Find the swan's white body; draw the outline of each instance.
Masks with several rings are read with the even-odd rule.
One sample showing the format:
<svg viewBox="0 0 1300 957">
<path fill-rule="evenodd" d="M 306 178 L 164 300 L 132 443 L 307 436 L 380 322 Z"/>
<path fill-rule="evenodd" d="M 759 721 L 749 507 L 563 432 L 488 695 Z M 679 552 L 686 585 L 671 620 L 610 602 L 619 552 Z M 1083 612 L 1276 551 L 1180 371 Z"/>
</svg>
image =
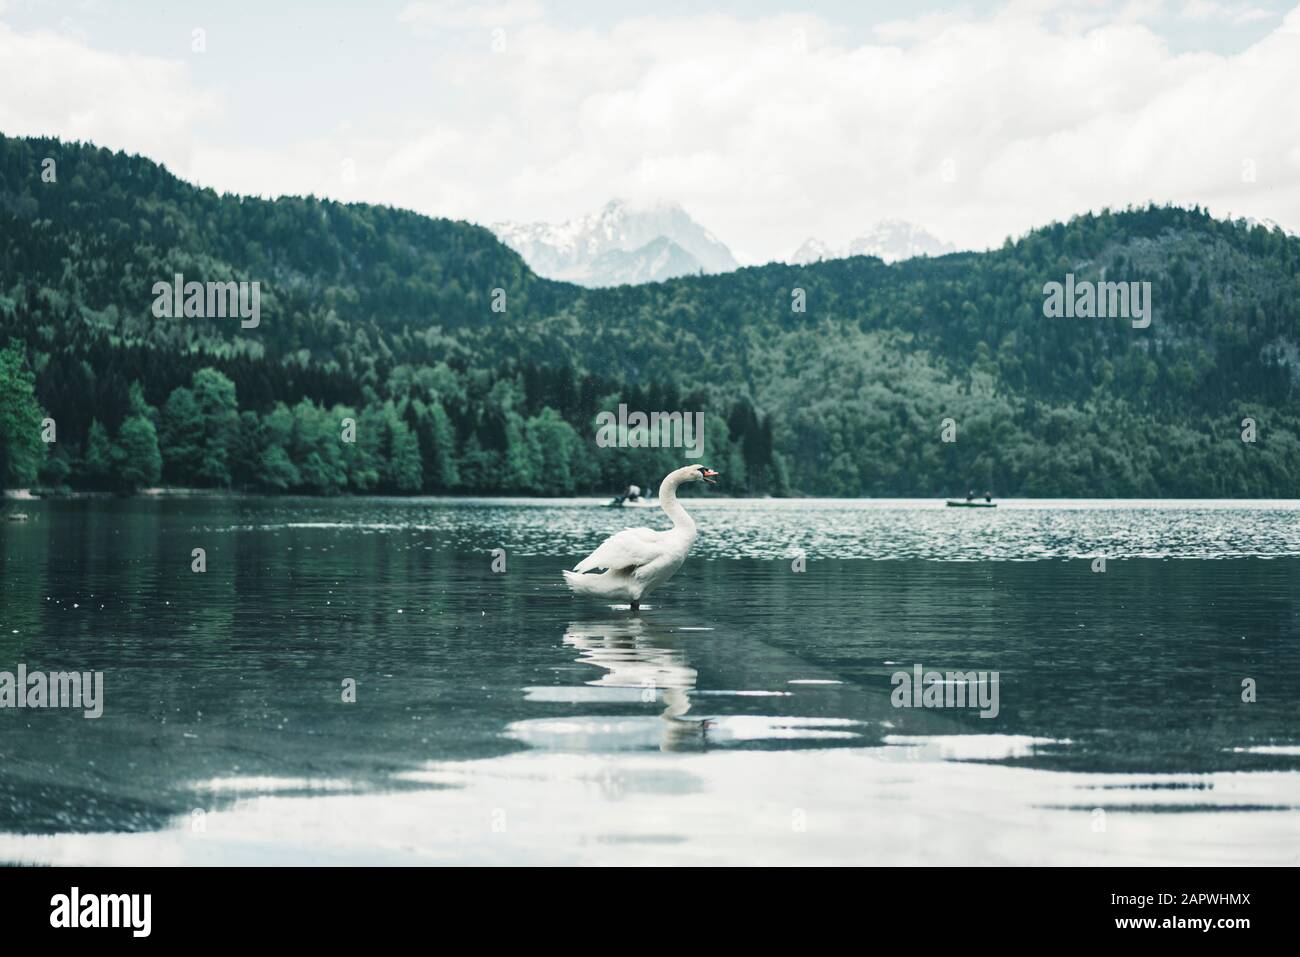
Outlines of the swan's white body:
<svg viewBox="0 0 1300 957">
<path fill-rule="evenodd" d="M 682 565 L 697 536 L 696 524 L 677 500 L 676 490 L 683 481 L 706 480 L 715 473 L 697 466 L 688 466 L 670 473 L 660 485 L 658 500 L 665 513 L 672 519 L 673 528 L 665 531 L 642 528 L 627 529 L 610 537 L 571 571 L 562 572 L 572 592 L 604 599 L 630 602 L 635 609 L 643 596 L 672 577 Z M 585 574 L 596 569 L 605 570 L 597 574 Z"/>
</svg>

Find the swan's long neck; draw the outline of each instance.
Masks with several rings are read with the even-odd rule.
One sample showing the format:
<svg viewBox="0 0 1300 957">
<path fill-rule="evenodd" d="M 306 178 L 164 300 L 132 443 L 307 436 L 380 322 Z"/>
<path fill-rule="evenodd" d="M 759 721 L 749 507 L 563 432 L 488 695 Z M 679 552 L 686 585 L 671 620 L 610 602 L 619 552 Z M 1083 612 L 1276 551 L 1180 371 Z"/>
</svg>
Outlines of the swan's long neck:
<svg viewBox="0 0 1300 957">
<path fill-rule="evenodd" d="M 685 530 L 694 533 L 696 529 L 696 524 L 676 498 L 676 490 L 681 480 L 670 475 L 661 483 L 658 496 L 660 505 L 673 522 L 674 528 Z"/>
</svg>

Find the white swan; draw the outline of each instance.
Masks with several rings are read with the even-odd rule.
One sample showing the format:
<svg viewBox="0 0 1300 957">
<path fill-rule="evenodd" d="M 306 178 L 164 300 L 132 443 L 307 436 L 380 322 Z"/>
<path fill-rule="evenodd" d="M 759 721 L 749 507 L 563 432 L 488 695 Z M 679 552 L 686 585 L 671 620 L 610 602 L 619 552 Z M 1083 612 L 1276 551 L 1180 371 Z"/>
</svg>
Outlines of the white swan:
<svg viewBox="0 0 1300 957">
<path fill-rule="evenodd" d="M 651 590 L 669 579 L 682 565 L 696 537 L 696 525 L 676 498 L 677 487 L 684 482 L 704 481 L 712 484 L 719 473 L 703 466 L 692 465 L 672 471 L 660 484 L 658 499 L 660 505 L 673 522 L 672 530 L 660 531 L 644 528 L 627 529 L 610 537 L 571 571 L 562 572 L 572 592 L 606 599 L 629 601 L 633 611 L 639 610 L 641 598 Z M 583 574 L 594 569 L 606 569 L 598 574 Z"/>
</svg>

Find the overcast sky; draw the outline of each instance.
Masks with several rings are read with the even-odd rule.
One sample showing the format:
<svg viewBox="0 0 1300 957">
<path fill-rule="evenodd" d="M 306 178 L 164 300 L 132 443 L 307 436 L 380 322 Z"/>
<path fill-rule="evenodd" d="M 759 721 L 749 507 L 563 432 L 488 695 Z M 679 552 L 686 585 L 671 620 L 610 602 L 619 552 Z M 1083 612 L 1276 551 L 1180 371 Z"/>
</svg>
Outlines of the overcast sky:
<svg viewBox="0 0 1300 957">
<path fill-rule="evenodd" d="M 201 185 L 252 194 L 306 193 L 395 205 L 470 221 L 563 220 L 594 210 L 610 198 L 678 201 L 747 263 L 786 257 L 809 235 L 840 245 L 882 218 L 907 219 L 964 248 L 981 248 L 1076 212 L 1151 200 L 1206 204 L 1212 212 L 1271 219 L 1300 232 L 1300 5 L 1269 0 L 1031 0 L 1006 3 L 846 2 L 539 0 L 338 3 L 230 0 L 220 3 L 0 0 L 0 132 L 77 138 L 150 156 Z"/>
</svg>

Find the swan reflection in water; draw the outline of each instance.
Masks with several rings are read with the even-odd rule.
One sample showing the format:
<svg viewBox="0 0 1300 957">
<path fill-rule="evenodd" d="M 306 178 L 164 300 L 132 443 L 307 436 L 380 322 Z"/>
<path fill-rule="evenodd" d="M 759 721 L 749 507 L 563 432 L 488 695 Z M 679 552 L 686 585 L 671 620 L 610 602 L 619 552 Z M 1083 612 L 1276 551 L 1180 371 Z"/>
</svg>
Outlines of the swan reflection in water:
<svg viewBox="0 0 1300 957">
<path fill-rule="evenodd" d="M 698 674 L 688 663 L 682 646 L 684 638 L 673 629 L 634 618 L 594 622 L 572 622 L 562 641 L 580 652 L 577 662 L 604 669 L 604 675 L 584 683 L 593 687 L 639 689 L 641 702 L 649 703 L 660 701 L 666 706 L 660 715 L 663 725 L 658 745 L 662 751 L 699 750 L 707 746 L 708 719 L 687 718 L 691 707 L 690 692 L 695 688 Z"/>
</svg>

